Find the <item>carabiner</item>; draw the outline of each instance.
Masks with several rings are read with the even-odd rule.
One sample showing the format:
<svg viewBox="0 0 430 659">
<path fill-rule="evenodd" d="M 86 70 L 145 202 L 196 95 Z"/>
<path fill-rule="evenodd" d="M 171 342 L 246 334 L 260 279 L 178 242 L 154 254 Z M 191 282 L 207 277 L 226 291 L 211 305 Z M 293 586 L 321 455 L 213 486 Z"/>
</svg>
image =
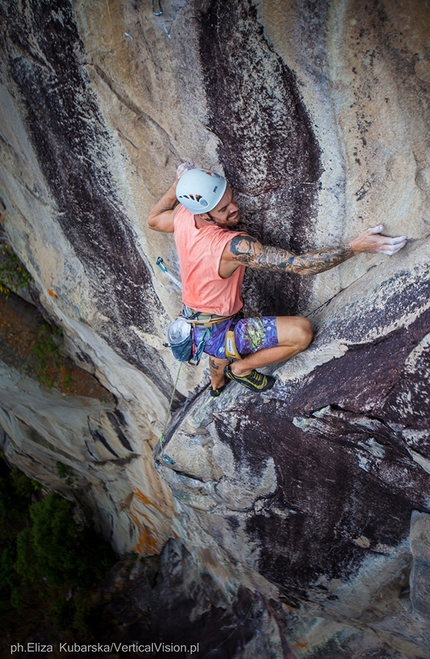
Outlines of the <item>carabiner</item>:
<svg viewBox="0 0 430 659">
<path fill-rule="evenodd" d="M 152 0 L 152 10 L 154 15 L 156 16 L 160 16 L 163 14 L 163 10 L 161 4 L 161 0 L 158 0 L 158 12 L 155 11 L 155 0 Z"/>
</svg>

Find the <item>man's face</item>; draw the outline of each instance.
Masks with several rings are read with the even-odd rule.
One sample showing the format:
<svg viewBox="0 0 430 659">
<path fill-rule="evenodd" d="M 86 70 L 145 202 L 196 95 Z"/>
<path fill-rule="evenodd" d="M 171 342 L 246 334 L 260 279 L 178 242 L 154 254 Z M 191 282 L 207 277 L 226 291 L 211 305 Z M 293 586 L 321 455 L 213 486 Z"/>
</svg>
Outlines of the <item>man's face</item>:
<svg viewBox="0 0 430 659">
<path fill-rule="evenodd" d="M 240 212 L 234 197 L 234 195 L 231 187 L 228 183 L 224 194 L 220 201 L 215 208 L 208 213 L 209 217 L 219 225 L 222 226 L 236 226 L 240 220 Z"/>
</svg>

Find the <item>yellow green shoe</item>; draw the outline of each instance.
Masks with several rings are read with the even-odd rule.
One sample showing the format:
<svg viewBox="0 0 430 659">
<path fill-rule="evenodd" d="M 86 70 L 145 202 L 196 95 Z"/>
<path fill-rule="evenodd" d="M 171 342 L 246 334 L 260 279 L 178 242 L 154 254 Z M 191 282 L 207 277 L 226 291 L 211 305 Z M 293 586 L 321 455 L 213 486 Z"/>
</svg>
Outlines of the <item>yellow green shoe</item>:
<svg viewBox="0 0 430 659">
<path fill-rule="evenodd" d="M 233 380 L 239 383 L 243 386 L 252 391 L 261 393 L 272 388 L 275 382 L 275 378 L 272 376 L 263 374 L 256 370 L 252 370 L 249 374 L 242 376 L 238 376 L 233 373 L 228 364 L 225 368 L 224 371 L 226 378 Z"/>
</svg>

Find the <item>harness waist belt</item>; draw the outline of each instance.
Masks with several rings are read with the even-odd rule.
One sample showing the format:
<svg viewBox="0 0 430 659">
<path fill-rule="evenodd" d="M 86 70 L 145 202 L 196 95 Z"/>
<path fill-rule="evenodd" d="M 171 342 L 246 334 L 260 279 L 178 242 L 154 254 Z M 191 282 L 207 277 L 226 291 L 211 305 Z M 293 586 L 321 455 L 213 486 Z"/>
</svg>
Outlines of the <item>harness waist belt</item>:
<svg viewBox="0 0 430 659">
<path fill-rule="evenodd" d="M 228 316 L 219 316 L 215 314 L 210 314 L 196 311 L 183 304 L 183 310 L 179 317 L 188 323 L 195 326 L 208 328 L 225 321 L 231 319 L 231 321 L 228 326 L 225 338 L 225 353 L 228 360 L 240 359 L 242 358 L 236 347 L 234 329 L 239 319 L 243 317 L 243 313 L 241 310 L 235 314 Z M 205 336 L 209 330 L 205 330 L 205 333 L 199 345 L 201 352 L 204 350 Z"/>
<path fill-rule="evenodd" d="M 184 320 L 193 325 L 201 327 L 210 327 L 217 324 L 221 323 L 233 317 L 235 315 L 225 316 L 221 316 L 214 314 L 210 314 L 194 310 L 184 305 L 183 306 L 183 311 L 181 316 Z"/>
</svg>

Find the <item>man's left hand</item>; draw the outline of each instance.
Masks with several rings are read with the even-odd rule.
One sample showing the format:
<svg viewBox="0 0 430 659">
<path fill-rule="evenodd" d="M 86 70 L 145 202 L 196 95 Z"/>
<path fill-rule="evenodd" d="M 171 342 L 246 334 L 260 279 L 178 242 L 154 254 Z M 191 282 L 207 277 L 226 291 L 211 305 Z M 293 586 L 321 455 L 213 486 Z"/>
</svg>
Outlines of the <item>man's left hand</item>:
<svg viewBox="0 0 430 659">
<path fill-rule="evenodd" d="M 396 253 L 405 246 L 407 240 L 406 236 L 391 237 L 380 235 L 383 230 L 383 225 L 379 225 L 375 227 L 367 229 L 349 243 L 349 247 L 351 247 L 355 254 L 362 253 L 379 253 L 391 256 Z"/>
</svg>

